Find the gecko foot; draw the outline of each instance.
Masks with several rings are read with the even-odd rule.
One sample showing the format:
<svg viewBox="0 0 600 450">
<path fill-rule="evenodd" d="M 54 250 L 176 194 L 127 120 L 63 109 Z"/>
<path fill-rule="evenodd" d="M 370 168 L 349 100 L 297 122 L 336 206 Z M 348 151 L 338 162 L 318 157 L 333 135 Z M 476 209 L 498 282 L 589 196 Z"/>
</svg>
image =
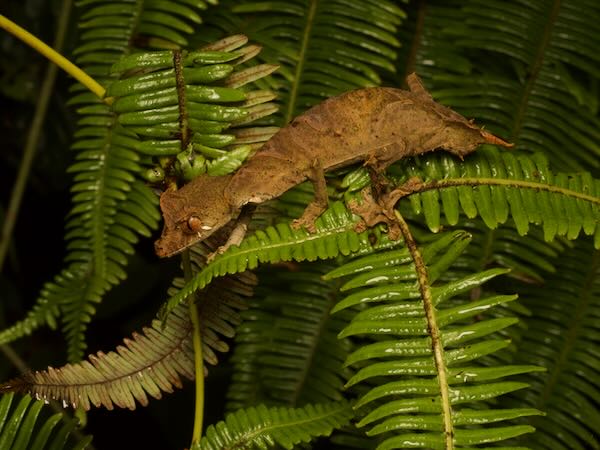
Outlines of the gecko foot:
<svg viewBox="0 0 600 450">
<path fill-rule="evenodd" d="M 294 220 L 291 225 L 293 229 L 298 229 L 302 227 L 306 228 L 311 234 L 316 232 L 315 220 L 326 210 L 327 205 L 322 205 L 318 203 L 312 203 L 307 206 L 302 215 L 302 216 Z"/>
</svg>

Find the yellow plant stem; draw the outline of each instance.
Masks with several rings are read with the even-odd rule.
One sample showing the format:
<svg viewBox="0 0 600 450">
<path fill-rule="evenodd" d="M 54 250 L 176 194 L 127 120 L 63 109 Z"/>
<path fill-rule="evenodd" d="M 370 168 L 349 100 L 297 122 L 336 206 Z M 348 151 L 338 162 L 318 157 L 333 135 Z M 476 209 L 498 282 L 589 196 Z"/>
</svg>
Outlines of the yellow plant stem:
<svg viewBox="0 0 600 450">
<path fill-rule="evenodd" d="M 2 28 L 34 49 L 73 77 L 100 98 L 103 99 L 106 89 L 97 82 L 81 69 L 75 65 L 55 50 L 21 27 L 2 15 L 0 15 L 0 27 Z M 111 101 L 105 98 L 105 100 L 108 104 Z"/>
<path fill-rule="evenodd" d="M 196 303 L 194 301 L 194 294 L 192 294 L 192 298 L 188 299 L 189 311 L 193 329 L 192 334 L 194 353 L 195 385 L 195 409 L 194 422 L 191 447 L 200 441 L 203 426 L 204 396 L 204 373 L 201 329 L 199 316 Z M 191 280 L 192 276 L 191 264 L 189 250 L 185 250 L 182 254 L 182 258 L 185 282 L 187 283 Z"/>
</svg>

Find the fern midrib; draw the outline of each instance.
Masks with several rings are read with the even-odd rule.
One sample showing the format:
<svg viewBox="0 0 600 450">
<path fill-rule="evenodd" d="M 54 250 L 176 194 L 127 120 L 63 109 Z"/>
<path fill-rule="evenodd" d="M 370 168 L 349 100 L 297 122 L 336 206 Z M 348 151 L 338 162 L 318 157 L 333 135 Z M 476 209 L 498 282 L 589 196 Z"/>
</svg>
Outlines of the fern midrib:
<svg viewBox="0 0 600 450">
<path fill-rule="evenodd" d="M 436 311 L 433 302 L 433 298 L 429 281 L 426 265 L 416 242 L 409 229 L 408 225 L 399 213 L 395 211 L 397 222 L 400 227 L 402 235 L 415 265 L 419 289 L 427 323 L 428 333 L 431 339 L 431 344 L 434 361 L 440 392 L 444 437 L 445 443 L 444 450 L 454 450 L 454 431 L 452 419 L 452 413 L 443 344 L 441 337 L 441 333 L 437 323 Z"/>
<path fill-rule="evenodd" d="M 317 6 L 318 0 L 310 0 L 310 4 L 307 17 L 299 55 L 299 59 L 297 64 L 291 91 L 290 91 L 284 123 L 287 124 L 293 119 L 296 106 L 300 82 L 306 58 L 306 54 L 313 24 Z"/>
<path fill-rule="evenodd" d="M 464 186 L 476 187 L 485 185 L 490 186 L 500 186 L 512 188 L 524 188 L 561 194 L 568 197 L 589 202 L 596 205 L 600 206 L 600 197 L 596 197 L 566 188 L 542 183 L 523 180 L 484 178 L 448 178 L 441 180 L 435 180 L 412 185 L 407 190 L 405 196 L 430 190 Z"/>
<path fill-rule="evenodd" d="M 583 328 L 583 319 L 588 312 L 592 299 L 592 286 L 597 277 L 600 266 L 600 251 L 594 251 L 591 260 L 590 269 L 585 280 L 580 289 L 579 301 L 574 315 L 570 322 L 570 326 L 563 346 L 554 366 L 554 370 L 549 375 L 543 390 L 536 403 L 536 409 L 543 410 L 557 388 L 560 388 L 559 381 L 560 375 L 569 368 L 567 362 L 572 354 L 573 349 L 577 341 L 578 336 Z"/>
<path fill-rule="evenodd" d="M 516 114 L 510 141 L 516 144 L 520 141 L 518 137 L 521 131 L 528 106 L 532 90 L 542 67 L 546 50 L 549 45 L 552 33 L 561 5 L 561 0 L 555 0 L 553 7 L 545 27 L 543 35 L 534 60 L 529 69 L 529 75 L 523 90 L 523 94 Z"/>
</svg>

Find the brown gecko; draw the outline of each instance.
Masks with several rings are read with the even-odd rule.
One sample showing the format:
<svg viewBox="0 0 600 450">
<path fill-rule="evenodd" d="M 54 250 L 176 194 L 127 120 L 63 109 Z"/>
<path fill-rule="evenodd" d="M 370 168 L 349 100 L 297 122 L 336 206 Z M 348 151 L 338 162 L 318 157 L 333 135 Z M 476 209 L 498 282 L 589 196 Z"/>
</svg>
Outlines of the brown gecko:
<svg viewBox="0 0 600 450">
<path fill-rule="evenodd" d="M 409 91 L 392 88 L 367 88 L 351 91 L 329 99 L 313 107 L 281 129 L 234 174 L 214 177 L 202 175 L 176 191 L 167 191 L 162 194 L 160 203 L 164 219 L 164 227 L 162 235 L 155 245 L 157 256 L 168 257 L 206 238 L 232 220 L 237 218 L 245 205 L 256 205 L 277 197 L 303 181 L 310 180 L 315 188 L 315 200 L 309 204 L 301 217 L 294 222 L 295 227 L 306 226 L 309 231 L 313 230 L 315 219 L 327 208 L 327 195 L 324 172 L 363 161 L 376 181 L 389 165 L 405 157 L 418 155 L 440 148 L 461 158 L 474 151 L 481 143 L 490 143 L 508 147 L 512 145 L 481 129 L 454 111 L 435 102 L 414 73 L 407 77 Z M 227 245 L 240 242 L 245 232 L 246 221 L 241 221 L 241 225 L 235 230 Z"/>
</svg>

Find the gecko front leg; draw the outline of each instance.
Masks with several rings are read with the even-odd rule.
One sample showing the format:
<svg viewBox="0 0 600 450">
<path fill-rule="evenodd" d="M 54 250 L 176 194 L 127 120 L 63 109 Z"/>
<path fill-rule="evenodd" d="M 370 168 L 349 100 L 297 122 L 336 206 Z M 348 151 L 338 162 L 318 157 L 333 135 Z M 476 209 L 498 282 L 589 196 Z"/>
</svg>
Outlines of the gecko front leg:
<svg viewBox="0 0 600 450">
<path fill-rule="evenodd" d="M 240 244 L 245 236 L 248 229 L 248 225 L 257 206 L 250 204 L 245 206 L 244 206 L 239 216 L 236 220 L 234 227 L 225 243 L 217 248 L 214 252 L 210 253 L 207 257 L 207 262 L 211 262 L 216 256 L 223 253 L 232 246 Z"/>
<path fill-rule="evenodd" d="M 316 232 L 315 223 L 316 219 L 328 208 L 328 196 L 324 171 L 320 161 L 316 158 L 312 163 L 309 178 L 314 186 L 315 196 L 313 200 L 305 209 L 301 217 L 292 222 L 292 227 L 297 229 L 303 226 L 310 232 L 312 233 Z"/>
</svg>

